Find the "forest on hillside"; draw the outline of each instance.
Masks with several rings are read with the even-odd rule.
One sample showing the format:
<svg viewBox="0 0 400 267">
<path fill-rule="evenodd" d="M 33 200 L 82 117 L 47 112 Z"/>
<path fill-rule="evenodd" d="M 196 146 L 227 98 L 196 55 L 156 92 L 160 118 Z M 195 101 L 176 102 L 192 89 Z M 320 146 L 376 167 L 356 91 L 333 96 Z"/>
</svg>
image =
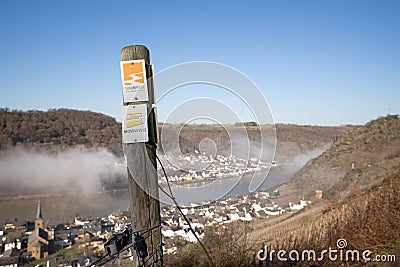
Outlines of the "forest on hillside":
<svg viewBox="0 0 400 267">
<path fill-rule="evenodd" d="M 105 148 L 118 156 L 123 156 L 121 142 L 121 123 L 114 118 L 97 112 L 66 109 L 50 109 L 46 111 L 30 110 L 26 111 L 12 110 L 8 108 L 0 108 L 0 151 L 18 147 L 31 149 L 43 152 L 55 152 L 78 146 L 84 147 L 88 149 Z M 227 133 L 226 129 L 231 129 L 234 133 L 239 132 L 243 126 L 233 125 L 220 126 L 216 125 L 187 125 L 183 127 L 177 124 L 159 124 L 159 131 L 161 143 L 158 147 L 162 150 L 164 145 L 168 146 L 171 141 L 175 140 L 176 129 L 179 128 L 179 135 L 180 149 L 185 153 L 192 153 L 197 149 L 201 140 L 209 138 L 215 141 L 220 154 L 229 153 L 231 142 L 239 141 L 235 139 L 231 140 Z M 275 124 L 278 141 L 278 152 L 287 155 L 296 155 L 316 148 L 323 147 L 326 143 L 330 143 L 343 132 L 354 127 L 344 126 L 325 127 L 321 126 L 307 126 L 284 124 Z M 245 125 L 247 136 L 253 146 L 260 146 L 260 126 L 272 136 L 274 129 L 267 125 L 254 126 L 250 125 Z M 267 137 L 264 145 L 271 141 Z"/>
<path fill-rule="evenodd" d="M 81 145 L 87 148 L 105 147 L 116 155 L 121 155 L 122 151 L 121 144 L 121 124 L 113 118 L 103 114 L 90 111 L 82 111 L 67 109 L 51 109 L 44 111 L 31 110 L 27 111 L 10 110 L 7 108 L 0 108 L 0 150 L 5 150 L 16 147 L 31 148 L 37 150 L 44 150 L 54 152 L 72 147 Z"/>
</svg>

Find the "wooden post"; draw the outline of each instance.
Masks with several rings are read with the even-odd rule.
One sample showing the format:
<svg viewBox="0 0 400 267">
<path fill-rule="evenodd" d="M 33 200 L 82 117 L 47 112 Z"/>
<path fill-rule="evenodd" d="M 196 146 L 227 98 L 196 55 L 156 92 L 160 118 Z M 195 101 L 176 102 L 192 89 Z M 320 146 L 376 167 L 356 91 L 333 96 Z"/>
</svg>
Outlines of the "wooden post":
<svg viewBox="0 0 400 267">
<path fill-rule="evenodd" d="M 128 176 L 130 187 L 131 197 L 130 202 L 132 226 L 133 232 L 138 231 L 144 231 L 161 225 L 160 206 L 158 195 L 158 183 L 156 153 L 156 143 L 157 141 L 155 116 L 151 106 L 154 102 L 154 93 L 153 82 L 148 82 L 149 102 L 136 102 L 133 104 L 146 104 L 149 112 L 151 110 L 148 117 L 148 129 L 149 141 L 145 143 L 137 143 L 125 144 L 125 152 L 128 169 Z M 148 260 L 146 266 L 155 261 L 159 261 L 153 266 L 161 266 L 162 260 L 161 233 L 161 229 L 157 228 L 144 234 L 143 237 L 147 237 L 150 233 L 154 233 L 146 241 L 148 255 L 144 261 Z M 124 47 L 121 51 L 121 61 L 145 59 L 147 80 L 153 76 L 150 60 L 149 50 L 145 46 L 137 45 Z M 138 258 L 134 254 L 134 262 L 133 266 L 139 266 Z M 148 258 L 153 256 L 153 260 Z M 130 103 L 124 103 L 125 106 Z"/>
</svg>

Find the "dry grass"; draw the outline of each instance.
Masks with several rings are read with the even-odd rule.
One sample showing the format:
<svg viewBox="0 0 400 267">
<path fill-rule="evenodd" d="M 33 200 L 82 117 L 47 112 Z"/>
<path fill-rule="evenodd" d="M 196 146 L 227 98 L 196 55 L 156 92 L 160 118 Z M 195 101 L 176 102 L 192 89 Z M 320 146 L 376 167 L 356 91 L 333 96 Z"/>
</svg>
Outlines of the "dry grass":
<svg viewBox="0 0 400 267">
<path fill-rule="evenodd" d="M 368 249 L 376 253 L 397 253 L 397 258 L 399 258 L 399 249 L 397 245 L 400 240 L 400 172 L 385 179 L 380 186 L 373 186 L 368 193 L 349 198 L 345 201 L 341 203 L 331 204 L 327 210 L 321 215 L 314 219 L 309 221 L 305 220 L 301 223 L 290 224 L 285 228 L 280 228 L 276 231 L 272 228 L 263 238 L 270 249 L 282 249 L 288 251 L 295 249 L 299 251 L 307 249 L 313 249 L 318 252 L 329 247 L 337 248 L 336 243 L 338 239 L 343 238 L 347 240 L 348 244 L 347 249 L 357 249 L 361 251 Z M 310 262 L 298 262 L 295 266 L 309 266 Z M 358 263 L 352 262 L 347 262 L 342 266 L 354 266 Z M 329 261 L 317 263 L 323 266 L 330 265 Z"/>
<path fill-rule="evenodd" d="M 166 266 L 189 266 L 212 266 L 219 267 L 244 266 L 254 266 L 255 263 L 254 252 L 256 248 L 254 243 L 250 242 L 249 237 L 250 227 L 244 224 L 238 224 L 232 224 L 227 227 L 223 226 L 206 228 L 205 235 L 202 241 L 209 252 L 213 260 L 213 265 L 208 260 L 206 255 L 199 244 L 192 244 L 180 249 L 176 254 L 166 255 Z"/>
</svg>

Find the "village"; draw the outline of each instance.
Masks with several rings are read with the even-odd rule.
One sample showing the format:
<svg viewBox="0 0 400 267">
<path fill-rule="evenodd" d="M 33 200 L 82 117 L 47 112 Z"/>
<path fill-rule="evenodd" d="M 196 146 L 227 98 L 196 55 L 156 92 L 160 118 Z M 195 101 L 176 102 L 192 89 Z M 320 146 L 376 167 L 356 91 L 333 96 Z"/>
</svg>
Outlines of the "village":
<svg viewBox="0 0 400 267">
<path fill-rule="evenodd" d="M 106 218 L 81 218 L 77 217 L 67 222 L 55 225 L 46 225 L 43 218 L 41 204 L 39 199 L 34 220 L 18 224 L 16 219 L 10 219 L 0 226 L 0 267 L 10 267 L 21 266 L 28 263 L 38 266 L 89 266 L 105 253 L 104 243 L 114 235 L 123 232 L 130 224 L 130 211 L 109 214 Z M 200 203 L 189 203 L 181 210 L 189 219 L 198 237 L 203 238 L 206 227 L 224 225 L 234 222 L 250 222 L 300 210 L 311 202 L 302 199 L 297 203 L 288 203 L 284 205 L 279 205 L 273 201 L 281 195 L 277 189 L 269 192 L 254 192 L 248 195 L 236 196 L 227 196 L 215 201 L 204 201 Z M 259 171 L 263 168 L 277 167 L 276 162 L 266 163 L 261 162 L 254 158 L 243 160 L 232 155 L 225 157 L 220 155 L 210 156 L 205 153 L 196 150 L 194 154 L 187 154 L 177 157 L 177 167 L 170 163 L 165 166 L 169 181 L 176 184 L 194 183 L 227 177 L 239 176 L 247 173 Z M 188 225 L 175 206 L 163 205 L 161 209 L 161 228 L 165 253 L 174 253 L 181 246 L 189 242 L 197 242 L 196 238 L 190 230 Z M 158 181 L 165 182 L 165 176 Z M 132 257 L 129 253 L 123 257 Z M 161 167 L 160 167 L 159 172 L 162 177 Z M 164 155 L 163 161 L 167 160 Z"/>
<path fill-rule="evenodd" d="M 13 267 L 27 264 L 37 263 L 36 266 L 90 266 L 98 258 L 105 253 L 103 244 L 112 236 L 125 230 L 130 224 L 130 215 L 129 211 L 111 214 L 103 218 L 77 218 L 67 223 L 52 226 L 44 224 L 41 205 L 39 200 L 34 220 L 25 222 L 19 226 L 15 221 L 8 221 L 0 227 L 0 267 Z M 227 197 L 213 202 L 191 203 L 181 211 L 188 217 L 197 234 L 201 239 L 204 235 L 204 231 L 207 226 L 223 225 L 239 221 L 248 222 L 277 216 L 281 214 L 294 212 L 303 208 L 311 202 L 302 199 L 297 203 L 290 203 L 280 206 L 273 201 L 281 194 L 277 189 L 270 192 L 256 192 L 248 195 Z M 195 236 L 189 231 L 189 227 L 178 212 L 175 206 L 163 206 L 161 211 L 162 221 L 162 231 L 164 246 L 164 253 L 173 253 L 179 249 L 180 244 L 190 242 L 196 242 Z"/>
<path fill-rule="evenodd" d="M 238 157 L 232 154 L 228 156 L 219 155 L 213 156 L 206 153 L 195 150 L 194 153 L 189 153 L 182 155 L 177 155 L 176 165 L 172 164 L 166 164 L 165 169 L 169 176 L 169 181 L 178 184 L 196 183 L 206 181 L 212 181 L 218 178 L 238 177 L 248 173 L 252 173 L 273 167 L 277 167 L 275 160 L 269 163 L 261 161 L 255 157 L 251 157 L 247 160 Z M 168 161 L 168 157 L 164 155 L 160 157 L 164 162 Z M 162 174 L 160 167 L 158 172 Z M 164 182 L 166 180 L 161 179 L 160 182 Z"/>
</svg>

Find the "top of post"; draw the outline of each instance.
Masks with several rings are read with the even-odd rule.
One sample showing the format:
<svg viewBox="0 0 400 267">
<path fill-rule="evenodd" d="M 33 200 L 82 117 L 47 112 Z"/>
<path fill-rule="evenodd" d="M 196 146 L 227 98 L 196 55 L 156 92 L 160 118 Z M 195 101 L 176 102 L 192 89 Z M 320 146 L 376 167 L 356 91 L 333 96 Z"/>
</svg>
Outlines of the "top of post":
<svg viewBox="0 0 400 267">
<path fill-rule="evenodd" d="M 146 64 L 150 65 L 150 55 L 149 51 L 147 47 L 143 45 L 130 45 L 132 46 L 127 46 L 121 49 L 121 61 L 135 60 L 144 59 Z"/>
</svg>

